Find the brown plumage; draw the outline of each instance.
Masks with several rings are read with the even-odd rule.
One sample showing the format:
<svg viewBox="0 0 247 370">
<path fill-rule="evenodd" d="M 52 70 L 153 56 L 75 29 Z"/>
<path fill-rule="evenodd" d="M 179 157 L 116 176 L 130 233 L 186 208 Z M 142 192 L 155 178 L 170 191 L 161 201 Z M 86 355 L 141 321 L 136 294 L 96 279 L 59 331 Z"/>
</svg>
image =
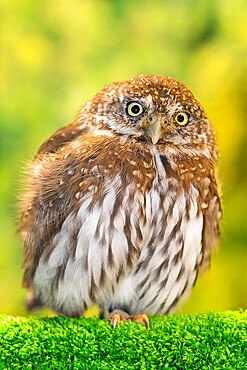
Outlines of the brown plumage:
<svg viewBox="0 0 247 370">
<path fill-rule="evenodd" d="M 27 192 L 23 197 L 21 217 L 21 230 L 24 242 L 24 286 L 32 290 L 34 299 L 67 316 L 78 316 L 96 302 L 103 311 L 124 310 L 133 315 L 144 312 L 154 315 L 171 312 L 182 298 L 188 295 L 195 282 L 199 270 L 209 262 L 211 249 L 217 242 L 221 209 L 217 183 L 215 178 L 214 163 L 217 158 L 217 151 L 214 131 L 201 105 L 183 83 L 169 77 L 141 74 L 129 80 L 108 85 L 83 106 L 76 121 L 58 130 L 42 145 L 30 166 L 30 174 Z M 129 318 L 121 311 L 115 311 L 110 319 L 114 327 L 119 320 Z M 145 314 L 142 320 L 139 315 L 135 321 L 142 321 L 148 326 Z"/>
</svg>

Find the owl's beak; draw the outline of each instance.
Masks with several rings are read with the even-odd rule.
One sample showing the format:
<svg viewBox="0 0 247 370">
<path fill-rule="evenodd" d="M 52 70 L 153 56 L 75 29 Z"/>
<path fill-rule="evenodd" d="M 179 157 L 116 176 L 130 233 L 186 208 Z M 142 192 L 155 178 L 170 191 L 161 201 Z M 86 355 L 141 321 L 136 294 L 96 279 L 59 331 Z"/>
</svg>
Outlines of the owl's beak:
<svg viewBox="0 0 247 370">
<path fill-rule="evenodd" d="M 161 129 L 162 125 L 161 123 L 161 119 L 156 119 L 154 122 L 149 125 L 149 127 L 148 132 L 153 144 L 156 144 L 159 140 L 161 136 L 162 132 Z"/>
</svg>

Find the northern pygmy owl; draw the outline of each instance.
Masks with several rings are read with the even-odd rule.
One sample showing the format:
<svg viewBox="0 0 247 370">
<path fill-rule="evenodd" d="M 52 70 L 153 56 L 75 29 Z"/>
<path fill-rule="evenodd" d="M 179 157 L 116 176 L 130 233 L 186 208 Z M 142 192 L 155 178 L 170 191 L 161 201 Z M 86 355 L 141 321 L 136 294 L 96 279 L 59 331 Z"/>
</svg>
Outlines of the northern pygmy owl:
<svg viewBox="0 0 247 370">
<path fill-rule="evenodd" d="M 77 119 L 72 123 L 56 131 L 40 148 L 29 169 L 30 174 L 27 191 L 23 197 L 20 228 L 24 242 L 24 284 L 32 293 L 33 302 L 37 300 L 66 316 L 81 316 L 86 309 L 95 304 L 99 305 L 101 311 L 108 312 L 111 324 L 115 327 L 116 323 L 129 318 L 149 325 L 146 313 L 153 315 L 166 314 L 173 311 L 178 302 L 189 294 L 196 280 L 199 270 L 209 262 L 211 249 L 217 242 L 221 209 L 218 187 L 215 177 L 214 163 L 217 158 L 216 140 L 214 131 L 200 103 L 183 83 L 166 76 L 139 74 L 136 78 L 107 85 L 82 107 Z"/>
</svg>

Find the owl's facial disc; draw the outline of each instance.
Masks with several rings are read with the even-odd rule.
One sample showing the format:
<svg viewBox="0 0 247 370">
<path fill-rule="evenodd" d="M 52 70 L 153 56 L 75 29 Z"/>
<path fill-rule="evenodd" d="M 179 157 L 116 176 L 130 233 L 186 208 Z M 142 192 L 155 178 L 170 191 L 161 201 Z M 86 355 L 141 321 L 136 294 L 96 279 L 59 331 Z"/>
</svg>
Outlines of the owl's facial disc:
<svg viewBox="0 0 247 370">
<path fill-rule="evenodd" d="M 146 127 L 148 137 L 151 139 L 153 144 L 156 144 L 159 140 L 162 134 L 162 117 L 158 116 L 158 117 L 153 115 L 150 115 L 148 121 L 148 125 L 146 120 L 140 122 L 140 127 Z M 152 103 L 152 99 L 149 95 L 148 101 L 144 103 L 144 102 L 133 101 L 129 101 L 126 106 L 126 112 L 129 117 L 135 119 L 142 117 L 146 110 L 147 111 L 149 107 L 150 109 L 150 97 Z"/>
<path fill-rule="evenodd" d="M 129 80 L 108 85 L 100 92 L 96 95 L 89 108 L 92 112 L 96 127 L 106 129 L 134 140 L 138 140 L 156 145 L 177 144 L 200 143 L 204 144 L 212 141 L 214 146 L 212 131 L 209 122 L 203 109 L 190 91 L 180 82 L 166 76 L 161 76 L 145 75 L 141 74 L 136 77 Z"/>
</svg>

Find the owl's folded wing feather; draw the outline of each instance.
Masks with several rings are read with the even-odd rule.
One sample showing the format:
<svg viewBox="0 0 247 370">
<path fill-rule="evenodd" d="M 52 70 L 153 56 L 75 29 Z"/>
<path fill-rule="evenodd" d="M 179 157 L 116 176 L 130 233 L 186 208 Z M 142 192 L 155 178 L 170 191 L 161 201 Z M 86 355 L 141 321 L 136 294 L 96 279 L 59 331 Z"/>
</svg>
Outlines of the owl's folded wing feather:
<svg viewBox="0 0 247 370">
<path fill-rule="evenodd" d="M 21 222 L 20 229 L 24 242 L 24 257 L 23 268 L 25 269 L 24 282 L 24 286 L 29 287 L 32 283 L 32 279 L 41 255 L 46 249 L 49 254 L 50 241 L 60 229 L 68 214 L 75 210 L 78 203 L 78 199 L 82 193 L 87 192 L 90 186 L 97 185 L 100 190 L 100 174 L 92 170 L 92 161 L 97 163 L 100 150 L 95 148 L 94 141 L 90 134 L 80 137 L 79 142 L 75 143 L 70 133 L 71 142 L 62 142 L 62 138 L 56 143 L 60 129 L 54 135 L 43 144 L 29 168 L 29 181 L 27 190 L 22 199 L 20 215 Z M 53 144 L 52 138 L 56 139 Z"/>
<path fill-rule="evenodd" d="M 219 238 L 220 232 L 219 224 L 222 217 L 222 211 L 219 193 L 218 192 L 218 186 L 214 177 L 213 177 L 208 190 L 207 195 L 203 204 L 204 207 L 203 212 L 203 231 L 202 238 L 203 256 L 200 268 L 201 272 L 210 265 L 210 255 L 212 248 L 216 247 Z"/>
<path fill-rule="evenodd" d="M 77 121 L 74 122 L 69 124 L 59 129 L 49 138 L 42 144 L 38 151 L 36 155 L 36 157 L 47 153 L 53 153 L 57 151 L 58 149 L 71 142 L 77 138 L 87 132 L 85 128 L 81 128 L 78 125 Z"/>
<path fill-rule="evenodd" d="M 30 177 L 28 190 L 23 198 L 20 229 L 24 242 L 24 261 L 23 266 L 25 270 L 24 283 L 26 287 L 30 286 L 41 255 L 49 257 L 52 252 L 53 245 L 51 241 L 60 230 L 65 220 L 71 212 L 76 213 L 81 205 L 81 200 L 87 193 L 91 198 L 91 208 L 98 202 L 103 202 L 106 193 L 104 187 L 105 183 L 111 183 L 116 176 L 121 176 L 121 183 L 124 189 L 128 182 L 134 185 L 138 181 L 136 166 L 138 166 L 138 174 L 147 171 L 147 162 L 152 162 L 150 153 L 142 148 L 141 144 L 124 144 L 117 137 L 96 135 L 88 133 L 57 148 L 55 152 L 48 150 L 38 154 L 30 166 Z M 155 170 L 151 165 L 148 171 L 148 176 L 143 176 L 141 191 L 149 191 L 155 176 Z M 130 152 L 132 161 L 129 159 Z"/>
</svg>

